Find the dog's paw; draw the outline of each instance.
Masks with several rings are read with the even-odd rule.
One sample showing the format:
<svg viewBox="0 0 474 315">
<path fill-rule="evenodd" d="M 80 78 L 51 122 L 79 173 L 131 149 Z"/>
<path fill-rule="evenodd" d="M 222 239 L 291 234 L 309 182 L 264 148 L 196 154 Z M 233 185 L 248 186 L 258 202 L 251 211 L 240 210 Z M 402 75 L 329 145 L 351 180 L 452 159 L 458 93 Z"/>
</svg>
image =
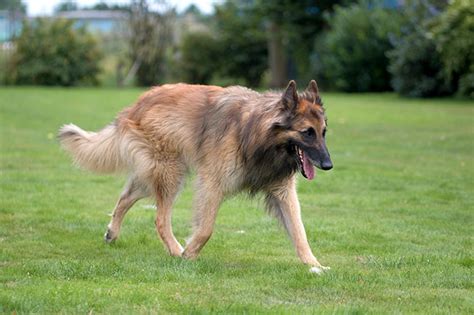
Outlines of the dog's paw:
<svg viewBox="0 0 474 315">
<path fill-rule="evenodd" d="M 110 229 L 107 229 L 106 233 L 104 235 L 104 239 L 105 243 L 110 244 L 114 242 L 116 240 L 117 236 L 116 237 Z"/>
<path fill-rule="evenodd" d="M 310 273 L 314 273 L 319 275 L 326 271 L 330 270 L 331 269 L 330 267 L 320 266 L 314 266 L 309 269 Z"/>
</svg>

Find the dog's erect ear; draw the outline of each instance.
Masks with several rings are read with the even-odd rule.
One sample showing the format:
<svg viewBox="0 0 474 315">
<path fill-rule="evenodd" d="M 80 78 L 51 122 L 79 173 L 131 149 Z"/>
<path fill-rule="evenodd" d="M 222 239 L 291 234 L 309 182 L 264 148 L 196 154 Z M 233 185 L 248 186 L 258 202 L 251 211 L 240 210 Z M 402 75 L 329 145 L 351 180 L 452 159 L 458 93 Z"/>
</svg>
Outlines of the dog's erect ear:
<svg viewBox="0 0 474 315">
<path fill-rule="evenodd" d="M 296 84 L 294 80 L 291 80 L 288 85 L 282 97 L 282 102 L 286 109 L 292 110 L 296 109 L 298 102 L 298 96 L 296 88 Z"/>
<path fill-rule="evenodd" d="M 319 96 L 319 90 L 317 84 L 315 80 L 311 80 L 308 86 L 305 91 L 306 92 L 311 94 L 313 98 L 314 102 L 316 101 Z"/>
</svg>

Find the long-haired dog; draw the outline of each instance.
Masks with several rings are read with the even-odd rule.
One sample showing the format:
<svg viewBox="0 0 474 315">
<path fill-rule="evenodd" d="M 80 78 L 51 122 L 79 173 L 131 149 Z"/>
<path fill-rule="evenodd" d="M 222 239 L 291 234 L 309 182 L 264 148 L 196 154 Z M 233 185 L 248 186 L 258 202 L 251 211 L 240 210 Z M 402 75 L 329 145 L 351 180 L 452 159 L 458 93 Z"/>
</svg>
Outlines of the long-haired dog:
<svg viewBox="0 0 474 315">
<path fill-rule="evenodd" d="M 59 132 L 60 141 L 64 149 L 72 155 L 76 164 L 88 170 L 105 173 L 122 171 L 129 174 L 128 181 L 115 207 L 112 218 L 104 239 L 109 243 L 118 237 L 124 216 L 136 201 L 145 197 L 155 198 L 157 208 L 156 229 L 170 255 L 192 259 L 196 257 L 211 236 L 220 204 L 228 196 L 244 190 L 253 194 L 260 192 L 264 193 L 267 209 L 280 220 L 291 238 L 301 261 L 319 272 L 325 269 L 314 256 L 308 243 L 302 220 L 295 185 L 295 175 L 298 170 L 310 181 L 316 174 L 313 166 L 325 170 L 332 169 L 332 163 L 325 143 L 326 119 L 316 82 L 312 80 L 304 92 L 298 94 L 295 82 L 291 81 L 283 93 L 259 93 L 243 87 L 236 86 L 224 88 L 216 86 L 173 84 L 156 87 L 142 95 L 134 105 L 123 110 L 113 123 L 98 132 L 87 132 L 72 124 L 64 125 Z M 195 170 L 197 178 L 194 206 L 193 234 L 184 249 L 173 235 L 171 221 L 173 203 L 189 170 Z"/>
</svg>

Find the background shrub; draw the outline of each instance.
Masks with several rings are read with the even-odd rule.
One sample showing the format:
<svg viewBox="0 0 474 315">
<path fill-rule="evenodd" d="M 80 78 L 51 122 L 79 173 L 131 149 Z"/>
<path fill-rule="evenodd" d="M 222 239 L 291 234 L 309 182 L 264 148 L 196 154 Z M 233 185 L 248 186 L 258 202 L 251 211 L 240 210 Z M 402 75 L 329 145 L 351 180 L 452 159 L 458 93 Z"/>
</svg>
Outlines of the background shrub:
<svg viewBox="0 0 474 315">
<path fill-rule="evenodd" d="M 329 31 L 324 34 L 321 39 L 316 40 L 313 61 L 315 77 L 323 77 L 328 85 L 336 89 L 348 92 L 382 91 L 390 89 L 390 75 L 387 68 L 389 62 L 386 53 L 392 46 L 389 39 L 390 35 L 398 32 L 400 28 L 400 14 L 395 10 L 382 8 L 363 1 L 348 7 L 336 6 L 334 14 L 328 17 Z"/>
<path fill-rule="evenodd" d="M 390 51 L 389 54 L 391 60 L 389 69 L 392 74 L 392 85 L 395 91 L 405 96 L 418 97 L 427 97 L 440 96 L 452 93 L 452 89 L 446 80 L 442 71 L 442 65 L 440 56 L 436 49 L 436 44 L 433 38 L 428 37 L 427 32 L 422 29 L 418 29 L 397 40 L 394 50 Z"/>
<path fill-rule="evenodd" d="M 243 84 L 253 87 L 260 86 L 263 74 L 268 67 L 267 60 L 267 39 L 261 21 L 254 10 L 239 8 L 233 1 L 229 1 L 221 5 L 216 7 L 214 26 L 217 34 L 218 43 L 222 48 L 222 55 L 215 61 L 219 63 L 219 75 L 225 77 L 234 78 L 234 82 L 243 81 Z"/>
<path fill-rule="evenodd" d="M 80 84 L 97 84 L 96 77 L 99 71 L 99 60 L 101 56 L 93 37 L 82 28 L 74 29 L 71 21 L 59 19 L 38 19 L 31 23 L 25 22 L 21 34 L 15 42 L 16 48 L 12 56 L 9 68 L 8 82 L 16 84 L 55 85 L 70 86 Z"/>
<path fill-rule="evenodd" d="M 172 40 L 172 21 L 174 17 L 174 12 L 165 8 L 163 11 L 153 9 L 151 1 L 141 0 L 133 0 L 131 3 L 131 12 L 129 20 L 129 25 L 130 31 L 129 38 L 129 57 L 133 65 L 130 71 L 135 77 L 136 84 L 140 86 L 150 86 L 166 82 L 167 69 L 166 64 L 166 52 L 170 48 Z"/>
<path fill-rule="evenodd" d="M 245 7 L 241 7 L 236 3 L 230 1 L 217 6 L 214 18 L 208 26 L 210 30 L 206 31 L 188 33 L 182 37 L 177 52 L 177 57 L 173 59 L 173 79 L 182 80 L 191 83 L 211 83 L 222 85 L 240 84 L 259 88 L 264 73 L 268 67 L 267 60 L 267 41 L 264 29 L 255 13 Z"/>
<path fill-rule="evenodd" d="M 430 97 L 446 95 L 453 93 L 453 88 L 450 82 L 446 79 L 440 54 L 437 50 L 436 40 L 430 30 L 435 22 L 435 17 L 439 15 L 439 10 L 425 1 L 411 1 L 406 4 L 404 25 L 401 33 L 399 37 L 393 40 L 394 49 L 388 52 L 390 60 L 389 70 L 392 75 L 392 85 L 395 91 L 405 96 L 418 97 Z"/>
<path fill-rule="evenodd" d="M 221 49 L 217 40 L 208 32 L 197 32 L 193 33 L 189 33 L 183 36 L 178 51 L 179 56 L 175 62 L 175 66 L 177 73 L 176 75 L 178 79 L 190 83 L 208 84 L 211 80 L 213 76 L 218 70 L 219 67 L 218 63 L 220 58 L 219 50 Z"/>
<path fill-rule="evenodd" d="M 433 28 L 433 32 L 437 50 L 439 52 L 446 79 L 452 83 L 459 94 L 467 96 L 474 97 L 474 3 L 469 0 L 457 0 L 450 3 L 446 10 L 440 15 L 436 24 Z"/>
</svg>

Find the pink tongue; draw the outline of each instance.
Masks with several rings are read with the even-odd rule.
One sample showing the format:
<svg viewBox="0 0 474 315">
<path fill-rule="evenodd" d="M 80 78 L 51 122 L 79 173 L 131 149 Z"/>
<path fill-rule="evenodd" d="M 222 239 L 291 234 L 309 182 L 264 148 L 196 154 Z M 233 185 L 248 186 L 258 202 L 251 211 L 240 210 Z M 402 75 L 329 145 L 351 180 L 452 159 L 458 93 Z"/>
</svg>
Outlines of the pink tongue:
<svg viewBox="0 0 474 315">
<path fill-rule="evenodd" d="M 308 180 L 312 180 L 313 179 L 315 175 L 314 168 L 312 164 L 303 151 L 303 168 L 305 173 Z"/>
</svg>

